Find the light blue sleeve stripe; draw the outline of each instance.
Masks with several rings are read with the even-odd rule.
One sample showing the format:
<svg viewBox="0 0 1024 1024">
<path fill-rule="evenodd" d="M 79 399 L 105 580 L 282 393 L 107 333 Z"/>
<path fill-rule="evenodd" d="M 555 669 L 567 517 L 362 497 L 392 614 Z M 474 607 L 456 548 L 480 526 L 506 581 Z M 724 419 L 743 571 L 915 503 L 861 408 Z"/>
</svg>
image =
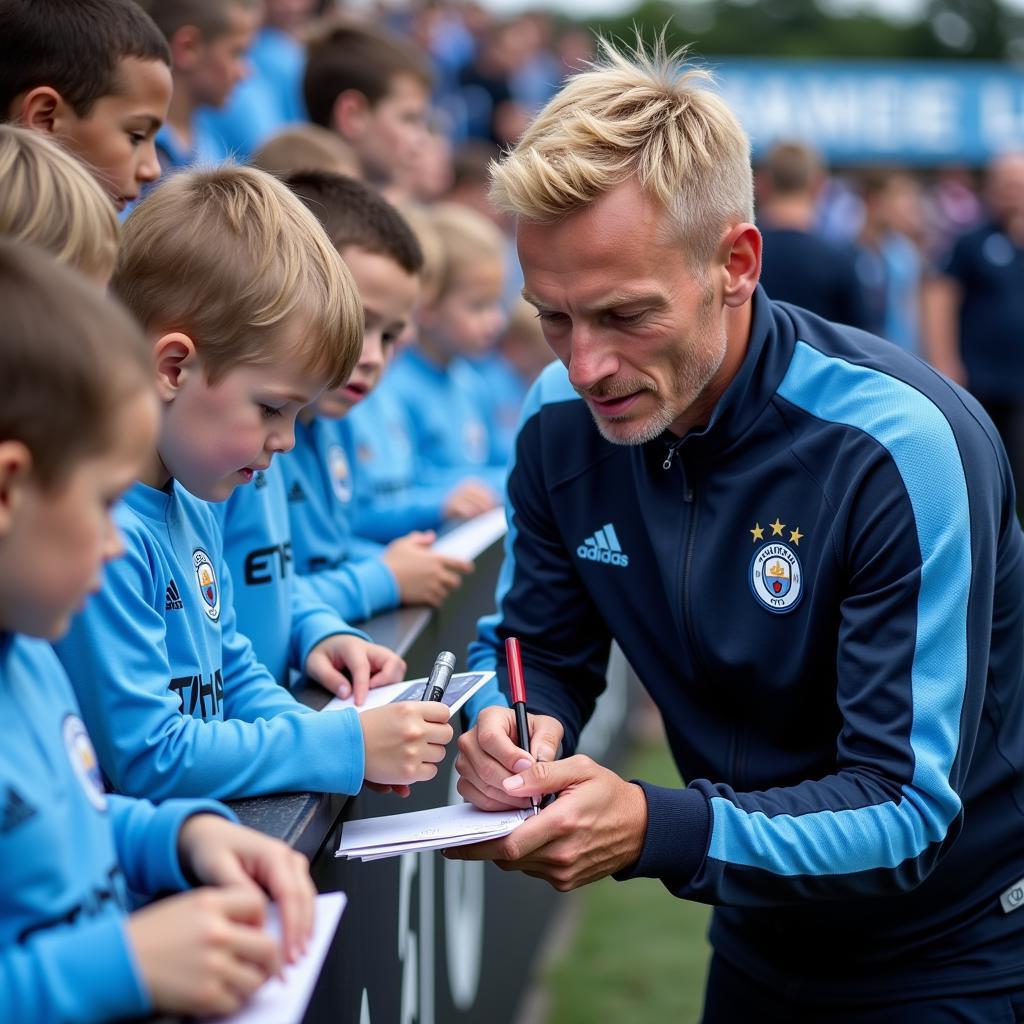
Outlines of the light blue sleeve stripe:
<svg viewBox="0 0 1024 1024">
<path fill-rule="evenodd" d="M 872 437 L 889 452 L 903 480 L 911 504 L 922 560 L 915 645 L 911 679 L 912 721 L 910 739 L 915 765 L 911 785 L 904 785 L 901 801 L 836 811 L 826 810 L 795 816 L 746 812 L 724 798 L 712 798 L 713 822 L 709 856 L 728 863 L 762 868 L 783 875 L 848 873 L 895 866 L 918 855 L 931 843 L 943 840 L 962 804 L 948 781 L 958 749 L 960 718 L 965 695 L 967 668 L 967 613 L 972 567 L 969 538 L 964 537 L 963 526 L 970 521 L 966 481 L 957 443 L 946 417 L 923 393 L 883 372 L 827 356 L 803 342 L 797 342 L 792 363 L 777 394 L 819 419 L 856 428 Z"/>
<path fill-rule="evenodd" d="M 478 634 L 482 643 L 474 644 L 470 657 L 470 669 L 475 670 L 495 670 L 497 666 L 497 651 L 500 643 L 496 630 L 502 619 L 501 607 L 514 579 L 514 547 L 518 531 L 517 519 L 508 497 L 508 482 L 515 468 L 516 450 L 513 446 L 504 487 L 506 519 L 508 527 L 504 542 L 504 560 L 496 583 L 495 612 L 478 620 Z M 517 438 L 524 424 L 546 404 L 581 399 L 569 383 L 566 367 L 556 360 L 544 369 L 530 389 L 524 401 L 516 434 Z"/>
</svg>

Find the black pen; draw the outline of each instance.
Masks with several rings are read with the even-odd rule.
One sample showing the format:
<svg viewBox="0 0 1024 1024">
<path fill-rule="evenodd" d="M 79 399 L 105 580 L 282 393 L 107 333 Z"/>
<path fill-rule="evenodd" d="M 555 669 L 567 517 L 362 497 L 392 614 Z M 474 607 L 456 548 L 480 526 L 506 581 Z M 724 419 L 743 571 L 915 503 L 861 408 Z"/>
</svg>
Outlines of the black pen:
<svg viewBox="0 0 1024 1024">
<path fill-rule="evenodd" d="M 451 679 L 456 663 L 455 655 L 448 651 L 443 651 L 438 654 L 420 700 L 427 701 L 442 701 L 447 687 Z"/>
<path fill-rule="evenodd" d="M 530 754 L 530 739 L 526 703 L 525 683 L 518 638 L 508 637 L 505 642 L 509 684 L 516 719 L 518 743 L 523 750 Z M 538 799 L 534 796 L 530 797 L 534 815 L 538 815 Z"/>
</svg>

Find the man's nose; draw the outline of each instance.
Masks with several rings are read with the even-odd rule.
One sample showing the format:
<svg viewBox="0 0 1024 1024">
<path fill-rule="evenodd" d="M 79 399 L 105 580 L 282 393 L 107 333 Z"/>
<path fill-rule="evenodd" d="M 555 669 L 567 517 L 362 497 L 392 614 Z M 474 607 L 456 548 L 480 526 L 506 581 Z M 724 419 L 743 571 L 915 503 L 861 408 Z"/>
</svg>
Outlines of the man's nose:
<svg viewBox="0 0 1024 1024">
<path fill-rule="evenodd" d="M 586 325 L 573 325 L 568 369 L 569 379 L 574 388 L 585 391 L 591 389 L 601 381 L 613 375 L 618 369 L 619 361 L 613 350 L 601 340 L 599 333 Z"/>
</svg>

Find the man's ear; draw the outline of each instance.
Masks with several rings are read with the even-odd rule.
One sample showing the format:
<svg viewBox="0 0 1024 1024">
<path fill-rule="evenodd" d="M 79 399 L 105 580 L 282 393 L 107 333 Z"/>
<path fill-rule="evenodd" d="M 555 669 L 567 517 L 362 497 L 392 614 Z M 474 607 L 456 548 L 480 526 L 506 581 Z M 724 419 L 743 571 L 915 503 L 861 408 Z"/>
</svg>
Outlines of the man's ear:
<svg viewBox="0 0 1024 1024">
<path fill-rule="evenodd" d="M 67 117 L 68 107 L 58 91 L 49 86 L 37 86 L 24 93 L 13 105 L 11 113 L 11 120 L 24 127 L 53 135 L 59 132 L 61 121 Z"/>
<path fill-rule="evenodd" d="M 0 442 L 0 537 L 7 535 L 10 531 L 15 517 L 31 479 L 32 463 L 31 454 L 25 444 L 19 441 L 9 440 Z"/>
<path fill-rule="evenodd" d="M 758 283 L 761 265 L 762 241 L 759 230 L 752 223 L 742 222 L 732 226 L 723 234 L 718 251 L 718 263 L 724 278 L 723 299 L 726 306 L 735 307 L 741 306 L 750 299 Z"/>
<path fill-rule="evenodd" d="M 172 402 L 178 395 L 187 378 L 195 372 L 201 372 L 198 355 L 194 343 L 190 337 L 180 332 L 172 332 L 158 337 L 153 346 L 153 354 L 156 371 L 157 394 L 163 403 Z"/>
<path fill-rule="evenodd" d="M 349 89 L 342 92 L 336 97 L 332 110 L 331 122 L 334 131 L 347 140 L 357 140 L 365 134 L 367 123 L 371 108 L 367 96 L 358 90 Z"/>
</svg>

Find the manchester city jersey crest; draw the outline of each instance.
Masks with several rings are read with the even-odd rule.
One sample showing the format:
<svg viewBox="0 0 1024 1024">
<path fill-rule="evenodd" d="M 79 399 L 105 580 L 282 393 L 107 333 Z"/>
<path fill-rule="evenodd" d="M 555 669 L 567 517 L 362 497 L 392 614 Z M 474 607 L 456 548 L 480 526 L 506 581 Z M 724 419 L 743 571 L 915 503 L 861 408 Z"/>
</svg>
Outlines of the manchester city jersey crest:
<svg viewBox="0 0 1024 1024">
<path fill-rule="evenodd" d="M 331 481 L 336 498 L 343 504 L 348 504 L 351 500 L 353 492 L 352 476 L 347 456 L 342 446 L 334 444 L 329 447 L 327 453 L 328 468 Z"/>
<path fill-rule="evenodd" d="M 802 570 L 799 558 L 795 550 L 803 536 L 798 528 L 789 531 L 789 543 L 771 540 L 770 535 L 781 536 L 785 527 L 777 517 L 775 523 L 766 528 L 771 530 L 769 538 L 764 538 L 764 529 L 758 523 L 751 532 L 755 543 L 762 542 L 756 550 L 750 563 L 749 582 L 753 594 L 764 607 L 776 614 L 791 611 L 799 601 L 802 593 Z"/>
<path fill-rule="evenodd" d="M 213 565 L 207 553 L 201 548 L 196 548 L 193 552 L 193 565 L 204 611 L 211 620 L 216 622 L 219 618 L 220 604 L 220 592 Z"/>
<path fill-rule="evenodd" d="M 74 772 L 91 804 L 99 811 L 104 811 L 108 805 L 97 756 L 82 720 L 75 715 L 69 713 L 64 719 L 62 726 L 62 736 L 66 752 Z"/>
</svg>

